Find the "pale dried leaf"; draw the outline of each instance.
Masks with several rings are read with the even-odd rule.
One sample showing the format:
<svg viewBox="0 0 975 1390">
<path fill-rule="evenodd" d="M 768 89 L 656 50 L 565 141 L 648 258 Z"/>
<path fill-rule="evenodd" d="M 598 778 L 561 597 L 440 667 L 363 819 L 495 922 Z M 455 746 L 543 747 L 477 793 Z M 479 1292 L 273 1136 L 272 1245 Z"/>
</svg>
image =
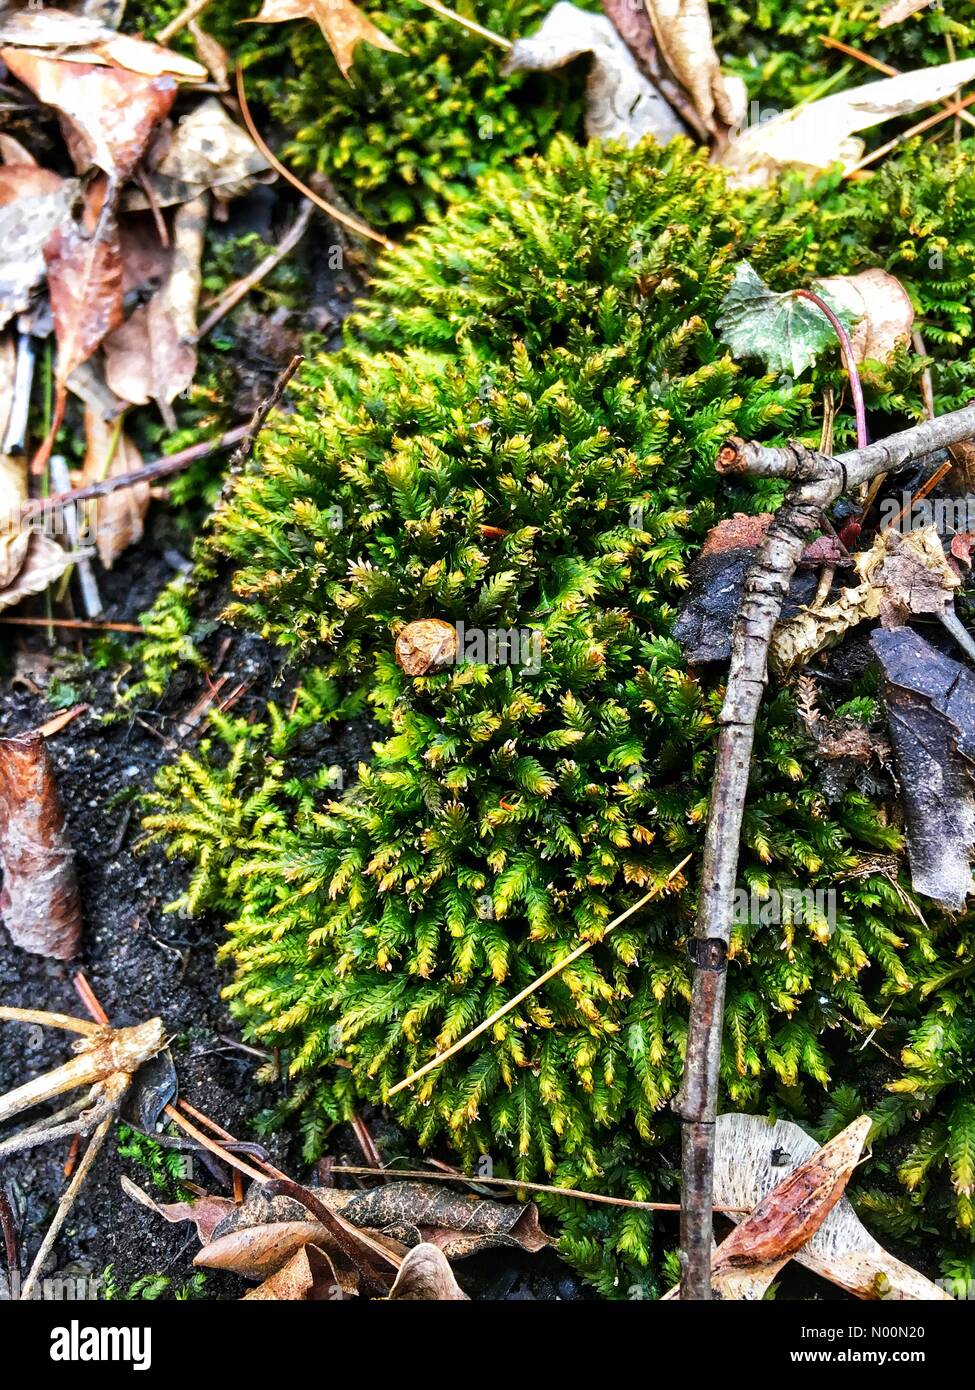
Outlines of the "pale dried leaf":
<svg viewBox="0 0 975 1390">
<path fill-rule="evenodd" d="M 145 517 L 150 503 L 151 489 L 147 481 L 131 487 L 121 488 L 92 503 L 87 534 L 93 534 L 99 557 L 106 568 L 111 569 L 118 554 L 142 539 Z M 142 466 L 142 456 L 127 434 L 120 430 L 119 424 L 106 421 L 97 410 L 87 407 L 85 413 L 86 454 L 82 477 L 83 485 L 128 473 Z"/>
<path fill-rule="evenodd" d="M 28 532 L 29 540 L 24 557 L 14 578 L 0 593 L 0 611 L 13 607 L 25 598 L 42 592 L 61 576 L 73 561 L 73 557 L 53 540 L 36 531 Z"/>
<path fill-rule="evenodd" d="M 468 1301 L 468 1297 L 458 1285 L 446 1257 L 438 1246 L 428 1243 L 424 1243 L 414 1247 L 405 1258 L 388 1296 L 390 1301 Z"/>
<path fill-rule="evenodd" d="M 197 19 L 189 22 L 187 27 L 197 53 L 220 90 L 229 90 L 229 56 L 225 48 L 211 35 L 204 30 Z"/>
<path fill-rule="evenodd" d="M 261 11 L 251 22 L 277 23 L 298 19 L 313 19 L 319 26 L 344 77 L 348 78 L 358 42 L 366 42 L 386 51 L 397 53 L 403 52 L 389 37 L 374 25 L 352 0 L 264 0 Z"/>
<path fill-rule="evenodd" d="M 811 1239 L 837 1204 L 858 1161 L 871 1126 L 870 1117 L 862 1116 L 784 1177 L 771 1191 L 767 1192 L 712 1255 L 712 1284 L 725 1300 L 759 1300 L 781 1268 Z"/>
<path fill-rule="evenodd" d="M 663 97 L 639 69 L 626 43 L 606 16 L 584 12 L 567 0 L 558 0 L 534 35 L 516 40 L 505 64 L 505 71 L 553 71 L 584 55 L 592 55 L 587 83 L 585 125 L 587 137 L 595 139 L 621 139 L 631 146 L 651 134 L 662 144 L 684 131 L 683 124 Z"/>
<path fill-rule="evenodd" d="M 31 152 L 13 136 L 7 133 L 0 132 L 0 158 L 5 165 L 36 165 L 37 161 Z"/>
<path fill-rule="evenodd" d="M 39 7 L 16 12 L 0 20 L 0 44 L 21 47 L 43 56 L 46 49 L 58 50 L 47 55 L 56 60 L 112 65 L 145 76 L 173 75 L 192 81 L 206 80 L 206 71 L 201 65 L 183 55 L 136 36 L 116 33 L 114 29 L 95 18 L 70 13 L 51 7 Z"/>
<path fill-rule="evenodd" d="M 280 1221 L 268 1224 L 247 1227 L 217 1236 L 197 1252 L 193 1266 L 233 1272 L 243 1277 L 263 1280 L 281 1269 L 297 1251 L 309 1244 L 329 1247 L 332 1238 L 326 1227 L 315 1221 Z"/>
<path fill-rule="evenodd" d="M 865 1228 L 847 1198 L 842 1197 L 809 1240 L 792 1256 L 799 1263 L 862 1299 L 949 1300 L 949 1295 L 918 1272 L 887 1253 Z M 771 1122 L 757 1115 L 727 1114 L 718 1116 L 715 1131 L 714 1201 L 717 1205 L 752 1209 L 794 1168 L 811 1160 L 820 1146 L 796 1124 L 785 1120 Z"/>
<path fill-rule="evenodd" d="M 870 549 L 853 555 L 854 568 L 861 583 L 841 590 L 837 597 L 815 609 L 807 609 L 776 625 L 770 647 L 770 665 L 780 674 L 805 663 L 816 653 L 836 644 L 850 628 L 865 620 L 882 619 L 886 626 L 902 622 L 907 614 L 943 613 L 961 582 L 945 556 L 936 528 L 927 526 L 905 533 L 890 527 L 878 533 Z"/>
<path fill-rule="evenodd" d="M 282 1268 L 244 1295 L 242 1301 L 322 1301 L 342 1298 L 355 1293 L 356 1289 L 343 1287 L 340 1277 L 327 1253 L 315 1245 L 307 1245 L 299 1249 Z"/>
<path fill-rule="evenodd" d="M 121 69 L 59 60 L 10 46 L 0 49 L 0 56 L 14 75 L 28 87 L 40 101 L 60 112 L 69 122 L 77 139 L 71 142 L 71 152 L 81 173 L 93 164 L 117 180 L 120 184 L 130 176 L 144 153 L 155 126 L 168 114 L 179 88 L 171 75 L 147 77 Z"/>
<path fill-rule="evenodd" d="M 169 418 L 171 402 L 191 385 L 196 372 L 196 312 L 200 288 L 202 256 L 208 217 L 209 195 L 205 194 L 180 207 L 175 217 L 168 271 L 164 284 L 105 341 L 105 371 L 108 388 L 130 404 L 142 404 L 155 399 L 171 428 L 176 424 Z"/>
<path fill-rule="evenodd" d="M 232 120 L 219 100 L 214 97 L 205 100 L 179 121 L 166 150 L 149 177 L 159 206 L 189 201 L 209 189 L 223 201 L 243 195 L 252 187 L 257 176 L 267 174 L 269 166 L 246 132 Z M 135 210 L 148 208 L 148 200 L 141 190 L 134 188 L 126 192 L 125 207 Z"/>
<path fill-rule="evenodd" d="M 34 164 L 6 164 L 0 167 L 0 328 L 14 315 L 28 309 L 33 292 L 43 281 L 45 274 L 44 246 L 54 230 L 68 219 L 70 206 L 78 185 Z"/>
<path fill-rule="evenodd" d="M 172 1223 L 190 1221 L 195 1225 L 199 1239 L 204 1244 L 209 1241 L 215 1228 L 234 1208 L 235 1204 L 232 1199 L 204 1192 L 194 1200 L 175 1203 L 161 1204 L 126 1176 L 121 1174 L 120 1183 L 123 1191 L 132 1199 Z"/>
<path fill-rule="evenodd" d="M 662 56 L 673 74 L 688 93 L 705 128 L 712 134 L 722 133 L 737 125 L 737 102 L 727 88 L 714 46 L 707 0 L 644 0 Z"/>
<path fill-rule="evenodd" d="M 839 304 L 854 324 L 850 336 L 855 360 L 859 363 L 869 360 L 885 363 L 892 358 L 897 348 L 910 343 L 914 317 L 914 310 L 910 297 L 898 279 L 880 268 L 873 268 L 851 276 L 828 277 L 817 281 L 817 289 L 832 305 Z"/>
<path fill-rule="evenodd" d="M 975 77 L 975 59 L 967 59 L 889 77 L 828 96 L 746 129 L 722 151 L 719 162 L 731 172 L 732 181 L 739 186 L 764 185 L 783 168 L 794 166 L 813 172 L 840 163 L 848 170 L 861 158 L 863 143 L 852 136 L 894 117 L 906 115 L 947 97 Z"/>
<path fill-rule="evenodd" d="M 931 4 L 932 0 L 892 0 L 880 14 L 877 27 L 881 30 L 899 24 L 924 9 Z"/>
</svg>

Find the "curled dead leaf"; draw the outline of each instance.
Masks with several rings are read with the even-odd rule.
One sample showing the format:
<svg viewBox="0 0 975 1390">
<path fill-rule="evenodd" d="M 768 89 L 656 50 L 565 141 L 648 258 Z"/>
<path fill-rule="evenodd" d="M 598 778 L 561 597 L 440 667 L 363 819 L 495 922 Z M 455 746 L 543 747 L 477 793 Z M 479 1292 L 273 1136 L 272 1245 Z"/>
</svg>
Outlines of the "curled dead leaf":
<svg viewBox="0 0 975 1390">
<path fill-rule="evenodd" d="M 661 53 L 671 71 L 690 96 L 698 115 L 709 134 L 722 134 L 735 126 L 740 117 L 737 102 L 729 90 L 714 47 L 708 4 L 708 0 L 643 0 Z"/>
<path fill-rule="evenodd" d="M 398 634 L 395 645 L 395 660 L 400 667 L 408 676 L 419 676 L 440 670 L 454 662 L 457 654 L 457 633 L 454 626 L 439 619 L 425 619 L 409 623 Z"/>
<path fill-rule="evenodd" d="M 817 282 L 817 289 L 848 310 L 854 321 L 850 336 L 857 363 L 869 360 L 885 363 L 892 358 L 897 348 L 910 342 L 915 312 L 910 297 L 897 278 L 879 268 L 873 268 L 851 276 L 828 277 Z"/>
<path fill-rule="evenodd" d="M 650 133 L 662 144 L 684 131 L 683 124 L 657 89 L 640 71 L 630 50 L 608 17 L 587 12 L 566 0 L 558 0 L 533 35 L 516 40 L 505 63 L 505 71 L 554 71 L 583 55 L 592 55 L 587 84 L 585 126 L 589 138 L 622 139 L 632 146 Z"/>
<path fill-rule="evenodd" d="M 447 1260 L 439 1246 L 424 1242 L 410 1250 L 403 1263 L 388 1296 L 390 1301 L 470 1301 L 457 1282 Z"/>
</svg>

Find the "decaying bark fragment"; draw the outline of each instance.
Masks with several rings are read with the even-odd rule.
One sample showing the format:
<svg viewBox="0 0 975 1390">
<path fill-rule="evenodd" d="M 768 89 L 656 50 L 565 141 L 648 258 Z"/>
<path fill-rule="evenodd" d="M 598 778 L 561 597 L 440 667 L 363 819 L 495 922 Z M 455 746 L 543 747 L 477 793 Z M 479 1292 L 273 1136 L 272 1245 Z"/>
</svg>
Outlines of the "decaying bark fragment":
<svg viewBox="0 0 975 1390">
<path fill-rule="evenodd" d="M 80 944 L 81 914 L 73 851 L 67 839 L 62 805 L 44 739 L 38 732 L 0 740 L 0 858 L 3 868 L 3 888 L 0 894 L 0 912 L 13 942 L 28 952 L 69 961 L 77 952 Z"/>
</svg>

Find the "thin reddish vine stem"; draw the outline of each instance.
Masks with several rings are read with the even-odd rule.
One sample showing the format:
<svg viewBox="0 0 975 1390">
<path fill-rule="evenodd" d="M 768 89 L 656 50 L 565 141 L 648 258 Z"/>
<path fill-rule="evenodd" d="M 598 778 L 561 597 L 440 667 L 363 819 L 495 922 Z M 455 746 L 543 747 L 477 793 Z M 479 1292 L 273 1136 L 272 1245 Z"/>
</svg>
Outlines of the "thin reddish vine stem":
<svg viewBox="0 0 975 1390">
<path fill-rule="evenodd" d="M 842 355 L 850 384 L 856 420 L 857 448 L 864 448 L 869 442 L 863 393 L 850 337 L 845 327 L 824 299 L 813 291 L 806 289 L 797 289 L 794 294 L 811 302 L 824 313 L 834 330 L 840 343 Z"/>
</svg>

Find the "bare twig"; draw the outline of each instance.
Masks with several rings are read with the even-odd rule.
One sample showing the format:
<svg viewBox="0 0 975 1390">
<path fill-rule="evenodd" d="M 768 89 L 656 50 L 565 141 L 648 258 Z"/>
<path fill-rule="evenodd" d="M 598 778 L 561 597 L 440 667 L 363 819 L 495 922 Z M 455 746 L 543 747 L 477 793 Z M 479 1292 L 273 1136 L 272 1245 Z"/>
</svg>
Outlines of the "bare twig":
<svg viewBox="0 0 975 1390">
<path fill-rule="evenodd" d="M 166 25 L 158 31 L 155 37 L 156 42 L 164 45 L 207 8 L 212 0 L 193 0 Z"/>
<path fill-rule="evenodd" d="M 511 1178 L 473 1176 L 461 1173 L 420 1170 L 401 1170 L 390 1167 L 370 1167 L 351 1165 L 332 1165 L 330 1173 L 351 1176 L 369 1176 L 465 1183 L 472 1186 L 489 1185 L 579 1199 L 596 1203 L 638 1210 L 673 1212 L 680 1212 L 680 1203 L 649 1202 L 620 1198 L 578 1189 L 521 1181 Z M 713 1211 L 730 1214 L 750 1210 L 747 1208 L 715 1207 Z"/>
<path fill-rule="evenodd" d="M 596 942 L 586 941 L 541 975 L 455 1043 L 391 1088 L 389 1094 L 391 1096 L 411 1085 L 455 1055 L 474 1039 L 478 1037 L 564 969 L 591 949 Z M 692 858 L 688 854 L 670 873 L 663 883 L 653 888 L 639 900 L 607 924 L 600 939 L 600 943 L 613 929 L 632 916 L 673 882 Z"/>
<path fill-rule="evenodd" d="M 108 631 L 124 633 L 143 634 L 145 630 L 137 623 L 74 619 L 59 619 L 55 618 L 22 616 L 5 616 L 0 616 L 0 624 L 29 627 L 40 626 L 61 628 L 67 630 L 98 631 Z"/>
<path fill-rule="evenodd" d="M 264 140 L 254 122 L 247 102 L 242 69 L 238 67 L 236 74 L 236 89 L 242 117 L 252 140 L 268 162 L 284 179 L 297 189 L 310 201 L 336 221 L 358 235 L 377 242 L 387 250 L 395 249 L 395 243 L 357 219 L 347 214 L 321 197 L 305 184 L 280 161 Z"/>
<path fill-rule="evenodd" d="M 298 216 L 292 226 L 272 253 L 260 262 L 253 270 L 230 287 L 210 311 L 197 333 L 197 341 L 201 340 L 258 284 L 295 248 L 302 238 L 310 222 L 314 206 L 307 201 L 302 206 Z"/>
<path fill-rule="evenodd" d="M 971 406 L 831 459 L 796 443 L 775 448 L 733 439 L 720 451 L 716 466 L 720 473 L 785 478 L 792 484 L 749 570 L 741 610 L 734 628 L 725 700 L 719 718 L 719 737 L 702 866 L 697 922 L 689 949 L 695 968 L 683 1083 L 673 1107 L 682 1119 L 683 1173 L 681 1230 L 682 1300 L 710 1300 L 714 1142 L 728 947 L 741 830 L 756 719 L 765 684 L 769 643 L 795 568 L 809 538 L 820 526 L 825 510 L 846 490 L 975 434 L 975 406 Z"/>
<path fill-rule="evenodd" d="M 218 450 L 231 447 L 247 436 L 249 426 L 238 426 L 215 439 L 201 442 L 125 474 L 121 474 L 63 493 L 27 501 L 21 506 L 20 515 L 22 519 L 58 512 L 77 502 L 109 495 L 122 488 L 130 487 L 142 482 L 150 482 L 182 471 L 192 463 Z"/>
<path fill-rule="evenodd" d="M 21 1301 L 29 1300 L 48 1255 L 111 1128 L 115 1117 L 113 1112 L 98 1126 L 74 1175 L 59 1202 L 57 1210 L 33 1262 L 20 1294 Z"/>
</svg>

